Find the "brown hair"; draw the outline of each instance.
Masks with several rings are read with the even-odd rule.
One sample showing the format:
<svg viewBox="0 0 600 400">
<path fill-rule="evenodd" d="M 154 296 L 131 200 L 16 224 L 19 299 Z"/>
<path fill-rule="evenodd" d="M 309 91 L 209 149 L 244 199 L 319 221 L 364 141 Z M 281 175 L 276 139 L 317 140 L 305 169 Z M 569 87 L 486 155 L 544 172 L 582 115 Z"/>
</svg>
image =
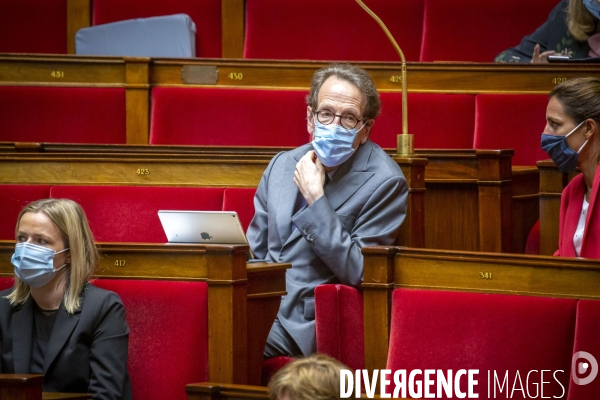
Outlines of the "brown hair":
<svg viewBox="0 0 600 400">
<path fill-rule="evenodd" d="M 366 71 L 358 67 L 348 64 L 333 64 L 318 70 L 314 73 L 311 84 L 309 93 L 306 98 L 307 103 L 315 112 L 318 107 L 318 97 L 321 86 L 327 79 L 333 76 L 341 80 L 347 81 L 357 87 L 366 98 L 365 111 L 364 109 L 363 118 L 370 119 L 374 119 L 379 115 L 381 104 L 379 94 L 371 78 Z"/>
<path fill-rule="evenodd" d="M 569 31 L 574 38 L 579 41 L 586 41 L 594 31 L 596 27 L 597 19 L 592 15 L 584 4 L 582 0 L 570 0 L 567 11 L 567 23 Z"/>
<path fill-rule="evenodd" d="M 583 78 L 576 78 L 568 80 L 554 87 L 548 96 L 551 98 L 555 97 L 562 105 L 566 114 L 570 116 L 576 123 L 580 123 L 586 119 L 590 118 L 600 123 L 600 79 L 595 77 L 585 77 Z"/>
<path fill-rule="evenodd" d="M 80 295 L 85 285 L 92 275 L 100 258 L 85 214 L 80 205 L 70 199 L 52 199 L 35 200 L 22 209 L 18 217 L 15 232 L 17 234 L 22 216 L 26 213 L 43 213 L 52 221 L 61 234 L 66 246 L 70 249 L 70 264 L 62 276 L 67 280 L 67 286 L 63 300 L 66 310 L 72 314 L 79 308 L 81 299 Z M 30 294 L 30 287 L 15 276 L 15 282 L 14 289 L 7 298 L 12 305 L 22 304 L 27 300 Z"/>
<path fill-rule="evenodd" d="M 323 354 L 315 354 L 308 357 L 298 359 L 286 365 L 273 376 L 268 386 L 270 399 L 276 400 L 287 394 L 290 400 L 335 400 L 340 399 L 340 371 L 348 368 L 340 362 L 330 357 Z"/>
</svg>

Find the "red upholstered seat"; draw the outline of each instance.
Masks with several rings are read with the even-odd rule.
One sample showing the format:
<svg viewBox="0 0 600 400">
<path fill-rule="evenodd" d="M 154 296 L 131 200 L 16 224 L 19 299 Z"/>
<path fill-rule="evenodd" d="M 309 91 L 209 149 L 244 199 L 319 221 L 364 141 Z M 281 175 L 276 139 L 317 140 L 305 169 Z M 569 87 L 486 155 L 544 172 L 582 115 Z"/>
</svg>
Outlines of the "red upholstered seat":
<svg viewBox="0 0 600 400">
<path fill-rule="evenodd" d="M 126 140 L 125 101 L 125 88 L 89 88 L 0 86 L 0 141 L 83 143 L 97 143 L 124 144 Z"/>
<path fill-rule="evenodd" d="M 153 400 L 172 399 L 186 400 L 185 384 L 196 382 L 208 381 L 208 303 L 207 284 L 202 282 L 163 281 L 147 280 L 121 280 L 97 279 L 92 283 L 99 287 L 116 292 L 122 299 L 126 312 L 126 319 L 130 328 L 128 365 L 132 386 L 133 398 Z"/>
<path fill-rule="evenodd" d="M 0 278 L 0 291 L 7 289 L 13 286 L 14 285 L 14 281 L 13 278 L 1 277 Z"/>
<path fill-rule="evenodd" d="M 541 135 L 545 126 L 545 119 L 548 96 L 544 95 L 513 95 L 491 94 L 478 94 L 476 98 L 476 114 L 474 144 L 475 149 L 514 149 L 514 156 L 512 160 L 512 165 L 535 166 L 537 161 L 550 158 L 540 147 Z"/>
<path fill-rule="evenodd" d="M 2 218 L 0 218 L 0 240 L 15 240 L 15 229 L 19 212 L 29 203 L 33 201 L 49 197 L 50 190 L 50 186 L 44 185 L 0 185 L 0 207 Z"/>
<path fill-rule="evenodd" d="M 254 215 L 254 207 L 253 203 L 256 190 L 255 188 L 224 188 L 223 207 L 223 211 L 235 211 L 237 212 L 244 231 L 246 231 Z"/>
<path fill-rule="evenodd" d="M 158 210 L 197 210 L 218 211 L 222 210 L 223 198 L 223 188 L 215 188 L 151 187 L 147 186 L 52 186 L 50 196 L 54 198 L 69 198 L 79 203 L 83 208 L 87 216 L 96 241 L 103 242 L 142 242 L 165 243 L 167 240 L 157 214 Z"/>
<path fill-rule="evenodd" d="M 315 290 L 315 313 L 317 348 L 318 353 L 324 353 L 338 360 L 353 370 L 365 368 L 364 359 L 364 324 L 362 291 L 349 286 L 338 284 L 327 284 L 317 286 Z"/>
<path fill-rule="evenodd" d="M 582 351 L 589 353 L 596 359 L 596 362 L 600 361 L 600 342 L 597 335 L 600 331 L 600 301 L 580 300 L 577 307 L 577 319 L 575 331 L 575 341 L 573 349 L 573 354 Z M 592 382 L 584 385 L 576 385 L 571 377 L 569 388 L 568 400 L 584 400 L 597 398 L 600 391 L 600 376 L 597 376 Z M 589 378 L 591 371 L 591 364 L 589 358 L 574 357 L 573 365 L 576 369 L 580 363 L 588 363 L 588 369 L 583 373 L 576 372 L 576 376 L 581 379 Z"/>
<path fill-rule="evenodd" d="M 385 34 L 378 25 L 356 2 L 343 0 L 303 0 L 299 1 L 263 0 L 246 0 L 246 29 L 244 58 L 281 59 L 338 60 L 367 61 L 400 61 L 399 57 Z M 418 61 L 423 24 L 423 0 L 379 0 L 365 3 L 380 17 L 389 29 L 402 49 L 407 61 Z"/>
<path fill-rule="evenodd" d="M 420 61 L 460 61 L 493 62 L 494 58 L 502 51 L 518 44 L 524 36 L 531 33 L 546 20 L 549 13 L 558 2 L 557 0 L 507 0 L 492 2 L 477 0 L 425 0 L 424 23 L 422 45 L 420 56 Z"/>
<path fill-rule="evenodd" d="M 67 0 L 0 0 L 0 38 L 0 53 L 44 53 L 67 54 Z"/>
<path fill-rule="evenodd" d="M 432 94 L 410 93 L 408 97 L 408 122 L 409 134 L 414 134 L 414 148 L 423 148 L 472 149 L 475 116 L 475 96 L 458 94 Z M 402 133 L 402 104 L 401 93 L 388 93 L 380 94 L 382 105 L 382 113 L 377 119 L 370 137 L 374 142 L 385 148 L 396 148 L 396 136 Z"/>
<path fill-rule="evenodd" d="M 295 359 L 291 357 L 279 356 L 263 361 L 261 377 L 261 386 L 267 386 L 269 382 L 275 373 L 284 366 L 291 362 Z"/>
<path fill-rule="evenodd" d="M 221 57 L 222 40 L 221 13 L 221 0 L 171 0 L 167 1 L 159 0 L 93 0 L 93 19 L 92 24 L 96 25 L 137 18 L 142 18 L 183 13 L 189 15 L 196 25 L 196 57 Z"/>
<path fill-rule="evenodd" d="M 540 255 L 540 220 L 538 220 L 532 228 L 529 233 L 527 239 L 525 249 L 525 254 Z"/>
<path fill-rule="evenodd" d="M 309 138 L 306 128 L 306 106 L 305 102 L 306 90 L 280 90 L 200 88 L 158 87 L 153 90 L 150 144 L 200 145 L 271 146 L 298 146 L 308 142 Z"/>
<path fill-rule="evenodd" d="M 390 370 L 407 369 L 407 378 L 411 370 L 422 369 L 451 370 L 455 373 L 461 369 L 479 369 L 474 393 L 479 393 L 479 398 L 487 398 L 487 371 L 497 372 L 501 381 L 508 370 L 511 389 L 518 370 L 524 383 L 528 371 L 537 370 L 537 375 L 530 377 L 540 383 L 540 370 L 558 370 L 569 371 L 572 354 L 577 300 L 505 295 L 426 290 L 396 289 L 393 294 L 391 327 L 388 366 Z M 544 377 L 544 396 L 561 396 L 562 389 L 549 372 Z M 555 374 L 566 392 L 569 382 L 569 372 Z M 461 391 L 466 392 L 468 380 L 464 376 L 461 380 Z M 494 398 L 509 398 L 505 391 Z M 512 398 L 523 398 L 521 392 L 517 391 Z"/>
</svg>

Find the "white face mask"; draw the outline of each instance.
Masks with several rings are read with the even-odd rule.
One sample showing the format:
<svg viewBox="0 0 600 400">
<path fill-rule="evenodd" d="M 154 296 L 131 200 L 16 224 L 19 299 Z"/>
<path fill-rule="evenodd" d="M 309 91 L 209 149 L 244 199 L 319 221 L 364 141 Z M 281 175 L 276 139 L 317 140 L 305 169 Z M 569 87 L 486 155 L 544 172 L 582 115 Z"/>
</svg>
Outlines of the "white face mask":
<svg viewBox="0 0 600 400">
<path fill-rule="evenodd" d="M 356 128 L 348 129 L 336 124 L 332 124 L 324 125 L 314 118 L 314 124 L 315 124 L 312 144 L 315 151 L 322 164 L 327 167 L 334 167 L 340 165 L 351 157 L 355 149 L 352 147 L 358 133 L 367 125 L 364 124 L 358 131 Z"/>
<path fill-rule="evenodd" d="M 55 275 L 59 271 L 67 265 L 66 263 L 57 269 L 54 269 L 54 256 L 65 251 L 69 250 L 69 247 L 56 253 L 54 250 L 44 247 L 29 243 L 18 243 L 15 248 L 15 252 L 11 258 L 11 262 L 14 267 L 14 272 L 19 279 L 33 288 L 38 288 L 43 286 L 49 282 Z"/>
</svg>

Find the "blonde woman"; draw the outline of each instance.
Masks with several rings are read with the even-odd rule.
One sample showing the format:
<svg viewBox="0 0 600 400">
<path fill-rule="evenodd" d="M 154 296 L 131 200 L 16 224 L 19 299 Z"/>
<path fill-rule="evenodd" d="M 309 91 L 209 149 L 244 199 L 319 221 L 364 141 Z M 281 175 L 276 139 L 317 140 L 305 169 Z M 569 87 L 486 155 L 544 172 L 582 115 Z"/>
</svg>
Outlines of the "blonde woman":
<svg viewBox="0 0 600 400">
<path fill-rule="evenodd" d="M 131 390 L 127 368 L 128 337 L 129 333 L 122 302 L 115 293 L 99 289 L 88 283 L 98 262 L 99 256 L 84 212 L 77 203 L 66 199 L 45 199 L 30 203 L 20 212 L 16 228 L 16 248 L 11 260 L 14 266 L 15 283 L 13 288 L 0 292 L 0 373 L 13 373 L 20 374 L 37 373 L 45 375 L 43 391 L 91 393 L 94 399 L 131 399 Z"/>
<path fill-rule="evenodd" d="M 546 22 L 529 35 L 524 37 L 518 46 L 505 50 L 495 58 L 495 62 L 540 63 L 548 63 L 548 55 L 560 54 L 575 58 L 600 57 L 600 28 L 598 22 L 600 18 L 600 0 L 562 0 L 551 12 Z"/>
</svg>

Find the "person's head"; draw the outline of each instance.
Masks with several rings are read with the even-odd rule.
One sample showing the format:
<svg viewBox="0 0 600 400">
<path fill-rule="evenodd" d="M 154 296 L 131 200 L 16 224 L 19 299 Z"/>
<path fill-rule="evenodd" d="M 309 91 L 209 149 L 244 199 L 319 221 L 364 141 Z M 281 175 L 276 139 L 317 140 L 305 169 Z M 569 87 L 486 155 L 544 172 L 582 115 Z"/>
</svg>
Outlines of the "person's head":
<svg viewBox="0 0 600 400">
<path fill-rule="evenodd" d="M 315 130 L 315 118 L 325 125 L 333 124 L 340 125 L 345 128 L 355 128 L 359 131 L 351 147 L 355 149 L 366 141 L 370 133 L 375 118 L 379 115 L 381 104 L 378 92 L 371 78 L 363 69 L 347 64 L 333 64 L 315 72 L 311 84 L 310 91 L 306 98 L 307 104 L 307 128 L 312 137 Z M 333 118 L 329 119 L 334 113 Z"/>
<path fill-rule="evenodd" d="M 599 160 L 600 138 L 600 79 L 592 77 L 570 79 L 558 85 L 550 92 L 546 115 L 547 124 L 544 130 L 545 134 L 556 136 L 568 136 L 565 140 L 570 149 L 576 151 L 581 149 L 578 159 L 578 163 L 589 160 L 597 164 Z"/>
<path fill-rule="evenodd" d="M 340 377 L 342 369 L 348 368 L 340 362 L 328 356 L 321 354 L 317 354 L 304 358 L 298 359 L 286 365 L 275 374 L 268 384 L 270 400 L 333 400 L 340 399 Z"/>
<path fill-rule="evenodd" d="M 81 207 L 76 203 L 67 199 L 44 199 L 30 203 L 22 209 L 18 217 L 15 232 L 17 245 L 25 243 L 49 249 L 55 252 L 53 259 L 53 266 L 56 271 L 48 285 L 64 284 L 66 288 L 63 301 L 68 312 L 72 313 L 80 306 L 80 293 L 86 283 L 93 273 L 99 259 L 99 254 L 93 240 L 86 216 Z M 25 302 L 30 294 L 30 286 L 15 276 L 15 289 L 9 297 L 11 304 L 20 304 Z"/>
<path fill-rule="evenodd" d="M 569 0 L 569 3 L 567 11 L 567 20 L 568 28 L 571 34 L 576 40 L 585 41 L 594 33 L 598 19 L 598 15 L 593 15 L 584 3 L 589 1 L 590 7 L 598 7 L 600 10 L 600 0 Z"/>
</svg>

